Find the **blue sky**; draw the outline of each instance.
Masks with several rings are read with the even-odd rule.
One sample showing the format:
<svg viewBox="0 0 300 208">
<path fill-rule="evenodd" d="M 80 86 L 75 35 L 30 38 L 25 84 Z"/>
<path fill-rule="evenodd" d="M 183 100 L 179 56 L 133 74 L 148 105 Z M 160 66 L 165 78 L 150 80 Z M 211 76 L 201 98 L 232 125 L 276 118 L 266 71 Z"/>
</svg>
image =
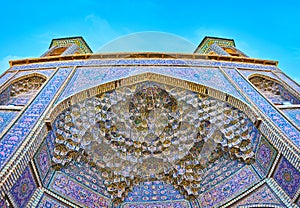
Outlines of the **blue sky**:
<svg viewBox="0 0 300 208">
<path fill-rule="evenodd" d="M 0 12 L 1 31 L 0 36 L 0 74 L 8 68 L 8 60 L 32 57 L 38 57 L 47 50 L 52 39 L 71 36 L 83 36 L 93 51 L 97 51 L 105 44 L 121 36 L 143 31 L 158 31 L 176 34 L 190 41 L 197 46 L 204 36 L 215 36 L 235 39 L 237 47 L 251 57 L 275 60 L 279 60 L 279 67 L 286 73 L 300 83 L 300 22 L 299 1 L 260 1 L 256 0 L 248 1 L 161 1 L 139 1 L 135 0 L 129 1 L 99 1 L 93 0 L 75 1 L 59 1 L 55 0 L 49 1 L 20 1 L 13 0 L 2 2 Z"/>
</svg>

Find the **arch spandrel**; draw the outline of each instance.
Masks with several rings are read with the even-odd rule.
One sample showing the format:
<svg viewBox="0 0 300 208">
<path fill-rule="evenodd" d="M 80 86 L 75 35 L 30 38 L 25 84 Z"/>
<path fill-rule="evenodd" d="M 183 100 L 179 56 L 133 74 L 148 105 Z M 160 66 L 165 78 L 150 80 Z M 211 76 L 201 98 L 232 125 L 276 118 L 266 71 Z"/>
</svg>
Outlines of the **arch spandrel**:
<svg viewBox="0 0 300 208">
<path fill-rule="evenodd" d="M 218 163 L 221 157 L 226 157 L 248 163 L 254 160 L 254 151 L 256 144 L 252 144 L 251 129 L 256 129 L 251 120 L 243 112 L 236 108 L 229 105 L 228 103 L 250 112 L 252 109 L 246 104 L 226 94 L 207 87 L 185 81 L 150 73 L 145 73 L 89 89 L 59 103 L 52 111 L 50 119 L 56 132 L 56 146 L 54 150 L 57 156 L 53 158 L 54 167 L 58 169 L 77 160 L 81 162 L 83 161 L 94 167 L 108 180 L 112 176 L 120 182 L 107 186 L 107 191 L 117 201 L 123 199 L 127 192 L 128 184 L 133 184 L 135 180 L 129 179 L 126 186 L 121 181 L 129 178 L 131 173 L 135 173 L 134 179 L 140 181 L 154 177 L 164 181 L 176 180 L 176 186 L 186 196 L 197 195 L 200 183 L 193 186 L 184 179 L 193 172 L 187 171 L 180 166 L 194 166 L 199 168 L 199 174 L 203 174 L 207 163 Z M 106 121 L 109 116 L 107 109 L 113 109 L 115 117 L 110 121 Z M 138 168 L 141 172 L 135 172 L 135 163 L 141 159 L 142 154 L 144 158 Z M 106 137 L 110 138 L 97 145 L 97 138 Z M 174 134 L 180 134 L 177 132 L 186 132 L 178 136 L 184 139 L 176 141 Z M 199 158 L 198 164 L 193 164 L 192 156 Z M 124 167 L 120 168 L 120 164 L 127 165 L 127 172 L 122 171 Z M 169 178 L 170 172 L 175 170 L 176 174 Z M 194 180 L 201 181 L 201 176 L 197 175 Z M 105 100 L 110 100 L 110 107 L 105 104 Z M 154 94 L 162 96 L 154 100 Z M 95 109 L 91 111 L 86 110 L 89 106 Z M 122 113 L 124 109 L 129 111 L 126 115 Z M 89 139 L 80 141 L 80 137 Z M 208 139 L 208 135 L 216 139 Z M 178 149 L 186 149 L 178 153 Z M 121 192 L 115 192 L 122 187 Z M 83 111 L 87 115 L 80 115 Z M 135 131 L 126 131 L 133 128 Z M 199 142 L 196 138 L 202 138 Z M 181 122 L 175 120 L 180 118 Z M 219 125 L 223 126 L 221 131 Z M 197 110 L 198 115 L 194 116 Z M 224 117 L 220 117 L 221 113 Z"/>
<path fill-rule="evenodd" d="M 112 66 L 108 67 L 104 66 L 86 67 L 78 67 L 64 90 L 57 101 L 58 102 L 69 97 L 87 89 L 98 86 L 105 83 L 114 81 L 139 75 L 146 73 L 158 74 L 159 75 L 171 77 L 175 79 L 185 80 L 194 83 L 202 85 L 208 86 L 217 90 L 222 91 L 235 97 L 246 102 L 246 100 L 235 88 L 217 67 L 195 67 L 189 66 L 187 62 L 183 61 L 182 66 L 175 66 L 169 67 L 165 65 L 151 66 L 138 66 L 134 65 L 124 66 Z"/>
</svg>

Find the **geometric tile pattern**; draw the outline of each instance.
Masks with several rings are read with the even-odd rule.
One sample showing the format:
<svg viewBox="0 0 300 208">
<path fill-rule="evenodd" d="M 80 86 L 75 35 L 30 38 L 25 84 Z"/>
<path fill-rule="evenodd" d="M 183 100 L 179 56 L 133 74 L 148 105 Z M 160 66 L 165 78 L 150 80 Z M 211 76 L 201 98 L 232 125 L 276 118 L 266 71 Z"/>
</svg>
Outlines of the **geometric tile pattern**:
<svg viewBox="0 0 300 208">
<path fill-rule="evenodd" d="M 300 108 L 294 108 L 290 109 L 282 109 L 282 112 L 293 122 L 300 128 Z"/>
<path fill-rule="evenodd" d="M 39 174 L 42 182 L 46 176 L 48 172 L 51 167 L 51 159 L 50 154 L 48 148 L 46 144 L 46 141 L 44 141 L 38 150 L 34 158 L 35 163 Z"/>
<path fill-rule="evenodd" d="M 200 205 L 200 207 L 218 207 L 235 196 L 241 193 L 248 188 L 257 182 L 258 182 L 259 179 L 255 172 L 248 166 L 246 166 L 230 178 L 225 181 L 214 188 L 206 192 L 198 197 L 198 201 Z"/>
<path fill-rule="evenodd" d="M 276 149 L 262 136 L 261 137 L 260 142 L 258 146 L 258 148 L 256 152 L 256 159 L 254 164 L 253 165 L 256 169 L 261 175 L 261 176 L 265 176 L 268 172 L 272 165 L 276 157 L 277 153 Z"/>
<path fill-rule="evenodd" d="M 31 105 L 26 109 L 22 115 L 16 122 L 12 127 L 2 138 L 0 142 L 0 169 L 2 169 L 4 165 L 9 159 L 16 150 L 21 143 L 26 137 L 44 111 L 51 101 L 55 94 L 69 74 L 72 68 L 60 68 L 52 78 L 37 96 Z"/>
<path fill-rule="evenodd" d="M 259 107 L 261 111 L 271 119 L 274 123 L 276 125 L 282 130 L 284 134 L 286 134 L 296 146 L 300 147 L 300 134 L 299 130 L 295 128 L 292 124 L 283 117 L 280 112 L 279 112 L 272 106 L 268 103 L 266 99 L 261 96 L 249 83 L 245 80 L 241 76 L 235 69 L 231 69 L 227 68 L 228 69 L 224 69 L 224 70 L 235 82 L 255 104 Z"/>
<path fill-rule="evenodd" d="M 236 208 L 244 206 L 252 206 L 263 205 L 269 207 L 280 206 L 285 207 L 284 205 L 276 195 L 269 187 L 268 185 L 264 185 L 252 192 L 244 198 L 236 203 L 232 207 Z"/>
<path fill-rule="evenodd" d="M 293 198 L 300 187 L 300 172 L 295 167 L 291 165 L 289 161 L 283 157 L 282 157 L 277 168 L 276 169 L 273 177 L 274 177 L 275 180 L 288 195 L 291 198 Z"/>
<path fill-rule="evenodd" d="M 0 132 L 1 134 L 6 127 L 18 114 L 18 112 L 16 111 L 8 111 L 0 110 Z"/>
<path fill-rule="evenodd" d="M 14 201 L 18 206 L 19 207 L 25 207 L 26 203 L 29 201 L 35 190 L 37 186 L 35 182 L 31 171 L 29 167 L 27 167 L 20 177 L 19 177 L 17 181 L 10 191 L 11 195 L 12 194 Z"/>
<path fill-rule="evenodd" d="M 95 208 L 102 207 L 110 207 L 111 201 L 107 197 L 103 196 L 98 193 L 93 191 L 82 185 L 76 182 L 74 179 L 70 178 L 62 173 L 57 171 L 53 177 L 49 186 L 50 190 L 51 190 L 57 194 L 83 206 L 91 207 Z"/>
<path fill-rule="evenodd" d="M 57 200 L 56 199 L 45 194 L 44 194 L 39 202 L 37 206 L 37 208 L 68 208 L 71 206 L 68 206 Z"/>
</svg>

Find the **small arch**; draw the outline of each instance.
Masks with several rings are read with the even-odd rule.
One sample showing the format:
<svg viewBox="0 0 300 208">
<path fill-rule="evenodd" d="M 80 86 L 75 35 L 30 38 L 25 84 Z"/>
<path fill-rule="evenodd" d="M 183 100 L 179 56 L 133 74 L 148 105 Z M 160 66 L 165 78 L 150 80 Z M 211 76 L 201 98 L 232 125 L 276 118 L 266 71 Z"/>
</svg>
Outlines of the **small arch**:
<svg viewBox="0 0 300 208">
<path fill-rule="evenodd" d="M 300 100 L 294 96 L 277 80 L 273 78 L 266 76 L 255 74 L 249 76 L 249 81 L 267 98 L 274 104 L 277 105 L 283 105 L 300 104 Z"/>
<path fill-rule="evenodd" d="M 46 81 L 47 77 L 43 75 L 37 73 L 33 73 L 28 75 L 22 76 L 11 81 L 7 87 L 1 92 L 0 97 L 0 105 L 9 105 L 22 106 L 26 105 L 31 98 L 36 94 L 44 82 Z"/>
</svg>

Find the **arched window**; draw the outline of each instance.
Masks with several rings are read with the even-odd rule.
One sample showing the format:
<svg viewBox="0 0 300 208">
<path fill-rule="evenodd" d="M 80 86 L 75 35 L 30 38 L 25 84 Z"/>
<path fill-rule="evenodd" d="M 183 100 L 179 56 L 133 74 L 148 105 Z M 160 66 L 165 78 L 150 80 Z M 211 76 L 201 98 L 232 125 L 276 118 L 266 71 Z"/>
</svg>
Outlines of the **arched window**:
<svg viewBox="0 0 300 208">
<path fill-rule="evenodd" d="M 283 105 L 300 104 L 300 101 L 281 85 L 281 84 L 274 81 L 273 80 L 258 76 L 255 76 L 249 79 L 251 83 L 255 85 L 262 94 L 270 100 L 273 104 L 278 105 Z"/>
<path fill-rule="evenodd" d="M 14 82 L 4 90 L 3 91 L 0 95 L 0 105 L 7 105 L 22 106 L 26 105 L 31 98 L 34 97 L 37 92 L 42 85 L 46 80 L 45 78 L 38 76 L 30 76 L 32 77 L 21 78 Z"/>
</svg>

